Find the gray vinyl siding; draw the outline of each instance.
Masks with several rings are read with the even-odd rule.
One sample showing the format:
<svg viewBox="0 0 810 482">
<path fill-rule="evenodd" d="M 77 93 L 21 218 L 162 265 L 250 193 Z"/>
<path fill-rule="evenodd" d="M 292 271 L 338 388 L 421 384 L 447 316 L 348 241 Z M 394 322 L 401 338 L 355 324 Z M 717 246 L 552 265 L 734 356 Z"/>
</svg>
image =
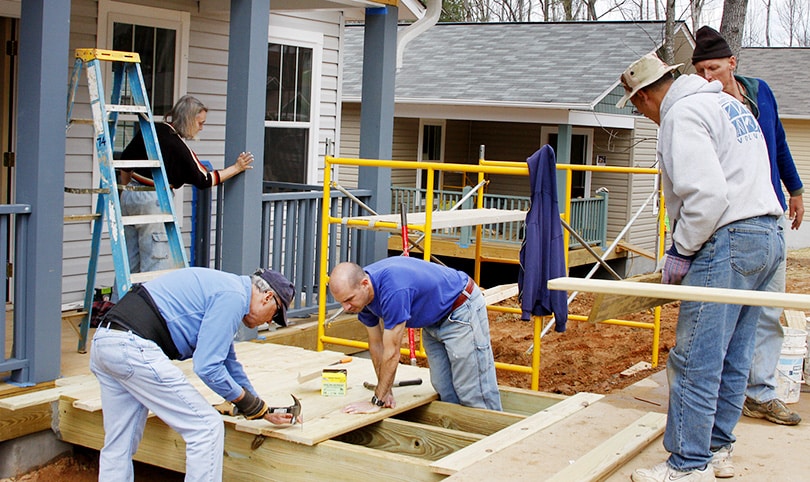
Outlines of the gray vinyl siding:
<svg viewBox="0 0 810 482">
<path fill-rule="evenodd" d="M 130 3 L 191 12 L 186 93 L 198 97 L 209 109 L 206 125 L 197 140 L 188 142 L 201 159 L 209 161 L 216 170 L 225 167 L 224 151 L 225 147 L 227 76 L 229 22 L 227 12 L 198 12 L 196 2 L 157 0 Z M 318 164 L 318 179 L 322 180 L 323 159 L 326 139 L 336 140 L 339 133 L 338 87 L 340 34 L 343 20 L 340 12 L 312 12 L 305 16 L 272 14 L 270 24 L 294 29 L 313 31 L 323 34 L 323 42 L 320 101 L 324 103 L 320 107 L 318 123 L 318 158 L 310 161 Z M 91 222 L 64 224 L 62 304 L 72 306 L 83 299 L 91 240 Z M 76 125 L 67 133 L 66 148 L 66 187 L 91 187 L 93 164 L 93 146 L 92 131 L 89 126 Z M 77 48 L 97 47 L 97 2 L 93 0 L 73 0 L 71 8 L 71 21 L 68 80 L 73 62 L 73 51 Z M 101 246 L 101 254 L 98 264 L 97 286 L 111 285 L 114 278 L 114 269 L 110 253 L 109 239 L 105 233 Z M 183 218 L 180 222 L 186 250 L 190 245 L 192 187 L 187 186 L 176 192 L 175 202 L 183 202 Z M 93 211 L 95 207 L 90 195 L 65 194 L 65 214 L 85 214 Z M 78 88 L 74 112 L 76 117 L 89 117 L 87 82 L 83 80 Z"/>
<path fill-rule="evenodd" d="M 651 168 L 658 167 L 656 160 L 657 134 L 658 130 L 656 124 L 645 118 L 639 118 L 636 122 L 632 163 L 632 167 Z M 635 245 L 655 253 L 657 236 L 657 200 L 652 200 L 647 206 L 631 229 L 627 240 Z M 630 177 L 632 181 L 632 188 L 631 209 L 627 216 L 629 220 L 647 199 L 655 188 L 655 175 L 637 174 Z"/>
</svg>

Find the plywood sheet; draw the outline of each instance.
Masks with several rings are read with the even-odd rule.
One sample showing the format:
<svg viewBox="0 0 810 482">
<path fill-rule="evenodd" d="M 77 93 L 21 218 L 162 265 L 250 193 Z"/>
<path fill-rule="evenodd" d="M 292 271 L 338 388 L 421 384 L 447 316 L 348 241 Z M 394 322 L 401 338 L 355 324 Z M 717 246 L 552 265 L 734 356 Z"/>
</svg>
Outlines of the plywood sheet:
<svg viewBox="0 0 810 482">
<path fill-rule="evenodd" d="M 247 421 L 240 417 L 227 417 L 227 421 L 234 422 L 236 430 L 308 445 L 312 445 L 435 400 L 437 396 L 430 383 L 429 369 L 400 364 L 397 375 L 398 380 L 420 378 L 424 381 L 421 385 L 393 388 L 398 406 L 394 409 L 384 409 L 371 415 L 346 414 L 341 411 L 350 402 L 370 399 L 373 393 L 363 386 L 363 382 L 377 383 L 372 361 L 354 356 L 351 362 L 340 365 L 347 373 L 347 386 L 346 395 L 341 397 L 325 397 L 321 395 L 321 380 L 317 379 L 301 384 L 297 382 L 298 373 L 322 369 L 346 356 L 342 353 L 328 351 L 318 352 L 282 345 L 244 342 L 235 344 L 237 356 L 259 395 L 271 406 L 288 406 L 294 403 L 290 395 L 295 395 L 302 403 L 304 425 L 277 426 L 263 420 Z M 89 411 L 102 410 L 97 383 L 88 390 L 84 382 L 82 393 L 73 400 L 73 408 Z M 191 359 L 176 363 L 195 387 L 213 404 L 221 403 L 223 399 L 210 390 L 193 372 Z"/>
<path fill-rule="evenodd" d="M 481 209 L 467 209 L 452 211 L 441 211 L 433 212 L 431 223 L 431 229 L 439 229 L 466 226 L 473 226 L 481 224 L 490 224 L 525 220 L 527 211 L 515 210 L 503 210 L 487 208 Z M 352 225 L 358 228 L 377 229 L 401 229 L 401 214 L 389 214 L 385 215 L 355 217 L 342 219 L 344 224 L 349 220 L 364 222 L 364 225 Z M 408 225 L 424 225 L 426 221 L 426 213 L 407 213 L 407 221 Z M 380 225 L 381 221 L 389 225 Z"/>
</svg>

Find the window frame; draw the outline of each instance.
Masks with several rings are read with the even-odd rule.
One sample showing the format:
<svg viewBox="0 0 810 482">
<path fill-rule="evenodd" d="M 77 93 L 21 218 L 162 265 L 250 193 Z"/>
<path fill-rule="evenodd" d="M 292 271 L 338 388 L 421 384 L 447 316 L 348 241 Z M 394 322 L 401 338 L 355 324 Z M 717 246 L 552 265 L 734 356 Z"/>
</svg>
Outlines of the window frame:
<svg viewBox="0 0 810 482">
<path fill-rule="evenodd" d="M 263 128 L 307 128 L 309 132 L 309 139 L 306 154 L 305 178 L 303 183 L 308 184 L 318 183 L 318 171 L 317 152 L 319 141 L 320 113 L 324 39 L 322 33 L 303 31 L 271 25 L 269 29 L 268 40 L 268 47 L 271 43 L 286 46 L 292 46 L 312 49 L 312 77 L 310 99 L 311 106 L 310 121 L 306 122 L 288 121 L 272 121 L 264 120 Z"/>
</svg>

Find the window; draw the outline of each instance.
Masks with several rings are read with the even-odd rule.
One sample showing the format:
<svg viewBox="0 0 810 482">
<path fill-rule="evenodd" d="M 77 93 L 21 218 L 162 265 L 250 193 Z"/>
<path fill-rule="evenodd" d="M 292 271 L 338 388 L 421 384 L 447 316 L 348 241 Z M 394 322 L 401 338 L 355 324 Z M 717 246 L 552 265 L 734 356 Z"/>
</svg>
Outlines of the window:
<svg viewBox="0 0 810 482">
<path fill-rule="evenodd" d="M 278 27 L 271 24 L 268 42 L 268 52 L 266 86 L 264 168 L 263 181 L 302 183 L 313 183 L 317 178 L 317 159 L 320 81 L 323 44 L 323 35 L 319 33 Z"/>
<path fill-rule="evenodd" d="M 420 146 L 420 154 L 417 160 L 428 162 L 444 162 L 444 132 L 445 122 L 442 120 L 432 120 L 420 119 L 421 128 L 419 140 Z M 444 171 L 434 171 L 434 190 L 440 190 L 444 188 Z M 416 172 L 417 178 L 417 185 L 423 189 L 427 189 L 427 172 L 420 169 Z"/>
<path fill-rule="evenodd" d="M 299 183 L 307 183 L 307 162 L 310 144 L 313 61 L 313 52 L 311 48 L 270 43 L 268 49 L 265 126 L 264 180 Z"/>
</svg>

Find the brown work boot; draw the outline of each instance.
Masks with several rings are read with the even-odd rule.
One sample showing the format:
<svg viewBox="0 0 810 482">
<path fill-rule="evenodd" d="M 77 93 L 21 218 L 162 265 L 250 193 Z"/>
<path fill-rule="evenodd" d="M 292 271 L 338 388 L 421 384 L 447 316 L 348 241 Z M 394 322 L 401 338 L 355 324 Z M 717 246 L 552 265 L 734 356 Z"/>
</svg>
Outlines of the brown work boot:
<svg viewBox="0 0 810 482">
<path fill-rule="evenodd" d="M 798 413 L 789 409 L 780 399 L 774 399 L 760 404 L 751 398 L 746 397 L 742 411 L 743 415 L 753 418 L 764 418 L 769 421 L 777 424 L 788 425 L 796 425 L 801 422 L 801 418 Z"/>
</svg>

